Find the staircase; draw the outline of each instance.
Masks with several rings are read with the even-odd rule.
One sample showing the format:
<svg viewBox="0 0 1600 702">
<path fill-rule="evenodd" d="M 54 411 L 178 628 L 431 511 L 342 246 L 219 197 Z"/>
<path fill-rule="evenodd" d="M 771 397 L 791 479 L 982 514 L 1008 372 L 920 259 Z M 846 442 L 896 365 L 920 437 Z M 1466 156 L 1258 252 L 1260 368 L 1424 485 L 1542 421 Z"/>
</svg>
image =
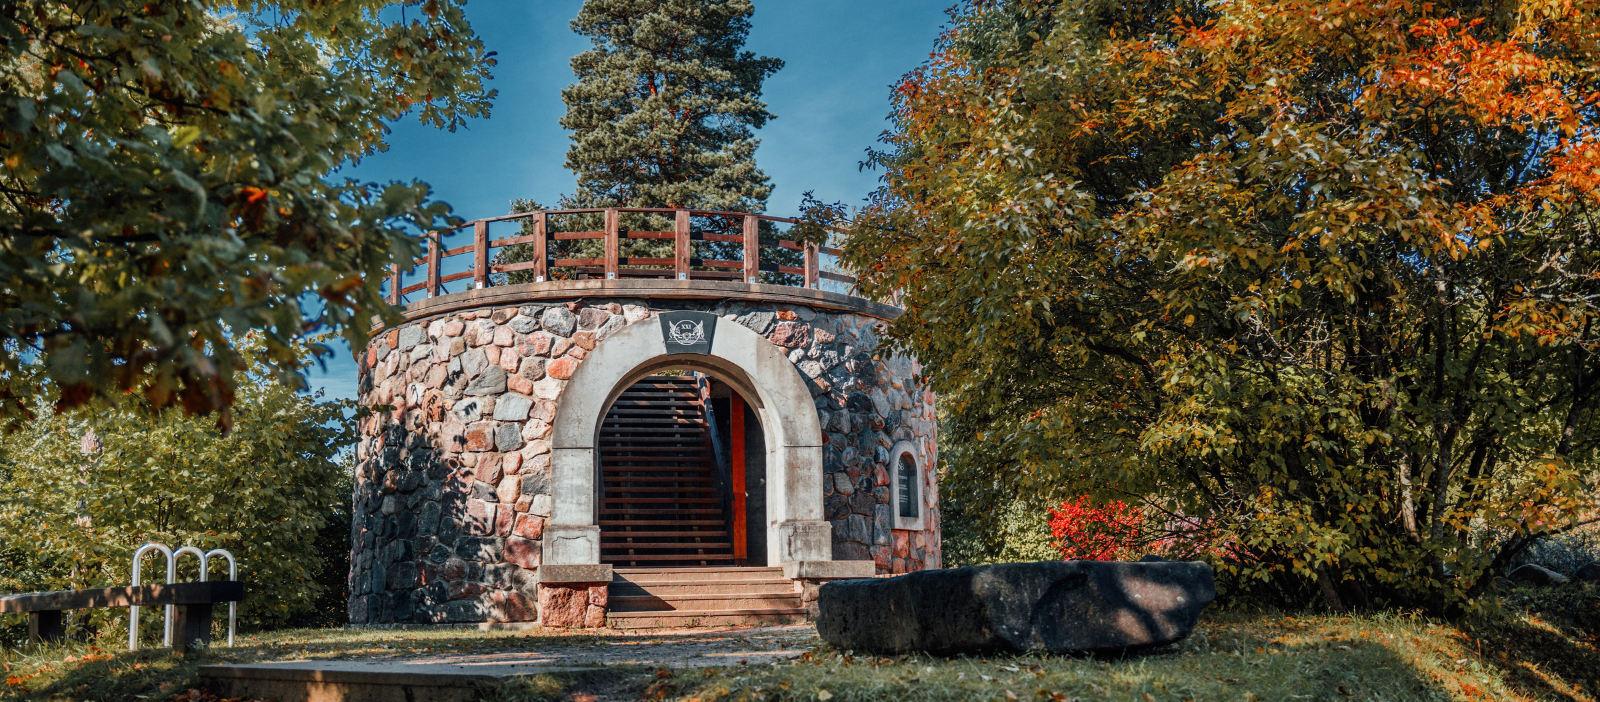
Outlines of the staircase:
<svg viewBox="0 0 1600 702">
<path fill-rule="evenodd" d="M 725 626 L 760 626 L 803 623 L 807 621 L 806 611 L 792 582 L 783 576 L 781 568 L 747 567 L 719 567 L 715 568 L 615 568 L 608 599 L 608 626 L 618 629 L 636 629 Z"/>
<path fill-rule="evenodd" d="M 735 560 L 724 501 L 717 491 L 715 465 L 705 404 L 696 376 L 651 376 L 631 386 L 619 396 L 604 419 L 599 440 L 603 486 L 599 523 L 601 530 L 601 562 L 621 566 L 695 566 L 728 565 Z"/>
</svg>

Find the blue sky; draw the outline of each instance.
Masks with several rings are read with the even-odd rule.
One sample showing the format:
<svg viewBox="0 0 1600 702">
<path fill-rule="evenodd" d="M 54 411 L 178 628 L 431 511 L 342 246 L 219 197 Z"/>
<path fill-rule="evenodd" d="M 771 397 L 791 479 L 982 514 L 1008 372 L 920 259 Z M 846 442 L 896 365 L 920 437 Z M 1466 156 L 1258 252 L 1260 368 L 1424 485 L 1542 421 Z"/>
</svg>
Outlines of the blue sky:
<svg viewBox="0 0 1600 702">
<path fill-rule="evenodd" d="M 787 66 L 766 82 L 763 98 L 777 117 L 759 132 L 758 162 L 776 185 L 767 212 L 778 215 L 793 215 L 804 192 L 812 189 L 821 200 L 856 203 L 876 185 L 878 174 L 857 170 L 864 152 L 884 129 L 891 84 L 904 73 L 925 61 L 944 22 L 950 0 L 757 0 L 747 50 L 785 60 Z M 465 8 L 470 22 L 499 61 L 491 86 L 499 90 L 490 119 L 476 120 L 454 134 L 421 126 L 411 119 L 394 125 L 388 150 L 338 174 L 379 182 L 421 180 L 432 185 L 436 197 L 452 205 L 457 215 L 470 220 L 507 213 L 512 198 L 530 198 L 548 204 L 574 189 L 573 175 L 562 166 L 569 135 L 556 123 L 564 111 L 559 92 L 574 80 L 567 61 L 587 47 L 587 41 L 569 31 L 582 0 L 474 0 Z M 356 369 L 347 350 L 341 347 L 323 370 L 312 371 L 311 384 L 334 397 L 355 397 Z"/>
</svg>

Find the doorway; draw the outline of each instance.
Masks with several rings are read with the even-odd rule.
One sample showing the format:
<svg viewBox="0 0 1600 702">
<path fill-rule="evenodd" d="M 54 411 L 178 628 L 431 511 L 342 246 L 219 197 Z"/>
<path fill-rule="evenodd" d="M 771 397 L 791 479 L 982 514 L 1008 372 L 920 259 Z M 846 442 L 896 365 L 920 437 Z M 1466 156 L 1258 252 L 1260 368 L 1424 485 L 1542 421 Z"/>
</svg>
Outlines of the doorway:
<svg viewBox="0 0 1600 702">
<path fill-rule="evenodd" d="M 765 447 L 759 419 L 737 391 L 701 372 L 672 371 L 639 379 L 620 394 L 604 416 L 598 438 L 600 481 L 599 500 L 600 562 L 624 567 L 698 567 L 766 565 Z"/>
</svg>

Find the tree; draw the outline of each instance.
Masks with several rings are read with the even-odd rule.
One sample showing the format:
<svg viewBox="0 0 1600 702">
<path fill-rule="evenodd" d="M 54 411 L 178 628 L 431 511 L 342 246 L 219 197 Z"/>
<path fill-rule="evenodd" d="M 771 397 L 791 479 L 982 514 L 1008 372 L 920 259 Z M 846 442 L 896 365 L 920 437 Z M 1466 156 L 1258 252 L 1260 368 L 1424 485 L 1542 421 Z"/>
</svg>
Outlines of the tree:
<svg viewBox="0 0 1600 702">
<path fill-rule="evenodd" d="M 1336 3 L 1278 0 L 1219 3 L 1015 0 L 962 7 L 933 58 L 896 86 L 894 125 L 872 162 L 885 169 L 885 186 L 858 217 L 847 255 L 868 295 L 902 294 L 908 311 L 891 326 L 892 344 L 919 357 L 952 417 L 947 492 L 1058 501 L 1084 494 L 1139 506 L 1145 524 L 1201 525 L 1200 543 L 1227 543 L 1235 555 L 1215 561 L 1224 571 L 1302 602 L 1319 597 L 1333 606 L 1406 604 L 1446 611 L 1471 604 L 1527 543 L 1577 525 L 1595 509 L 1597 357 L 1595 204 L 1600 172 L 1596 109 L 1600 13 L 1586 6 L 1491 3 Z"/>
<path fill-rule="evenodd" d="M 743 50 L 754 9 L 750 0 L 586 0 L 572 24 L 573 31 L 591 40 L 592 47 L 571 60 L 577 81 L 561 93 L 568 110 L 560 123 L 573 134 L 565 165 L 577 175 L 577 192 L 560 200 L 562 209 L 613 207 L 682 208 L 761 213 L 773 188 L 754 160 L 759 141 L 752 134 L 774 116 L 760 99 L 764 79 L 783 67 L 783 61 Z M 671 258 L 671 242 L 639 240 L 623 242 L 621 256 Z M 600 244 L 592 240 L 557 241 L 559 257 L 590 258 L 598 256 Z M 669 217 L 630 216 L 624 228 L 670 232 L 673 225 Z M 738 260 L 736 244 L 698 243 L 706 258 Z M 570 231 L 598 230 L 598 217 L 580 217 L 561 223 Z M 526 261 L 533 251 L 526 247 L 505 251 L 500 260 L 507 262 Z M 736 231 L 740 223 L 702 219 L 701 226 Z M 783 251 L 783 263 L 795 266 L 799 256 Z M 526 201 L 518 201 L 519 212 L 539 209 Z"/>
<path fill-rule="evenodd" d="M 236 381 L 240 388 L 232 433 L 224 435 L 205 418 L 186 416 L 177 408 L 151 413 L 148 408 L 85 407 L 60 414 L 41 412 L 42 418 L 0 438 L 0 561 L 12 566 L 0 571 L 0 589 L 7 592 L 123 586 L 129 583 L 132 551 L 145 542 L 227 549 L 236 556 L 248 592 L 240 610 L 240 623 L 253 626 L 281 625 L 312 606 L 329 588 L 329 575 L 342 581 L 348 572 L 328 573 L 328 544 L 318 543 L 320 532 L 332 531 L 335 547 L 348 554 L 350 474 L 339 453 L 354 440 L 354 402 L 294 391 L 269 378 L 261 333 L 252 333 L 243 340 L 240 351 L 253 361 Z M 94 610 L 87 618 L 93 628 L 126 626 L 126 610 Z M 151 557 L 144 567 L 146 583 L 166 577 L 163 559 Z M 180 559 L 180 582 L 198 577 L 194 559 Z M 225 565 L 213 560 L 211 578 L 225 577 Z M 47 396 L 33 399 L 41 410 L 55 401 Z M 343 525 L 329 525 L 332 515 L 344 518 Z"/>
<path fill-rule="evenodd" d="M 394 315 L 378 291 L 389 263 L 412 258 L 419 250 L 407 229 L 439 226 L 449 211 L 421 183 L 380 185 L 331 178 L 332 170 L 386 148 L 387 123 L 415 110 L 424 123 L 450 129 L 487 112 L 493 93 L 482 88 L 493 62 L 467 24 L 459 0 L 399 0 L 151 3 L 46 1 L 0 4 L 0 314 L 0 377 L 15 382 L 28 362 L 39 360 L 63 410 L 102 396 L 136 395 L 156 410 L 176 403 L 191 413 L 219 410 L 225 427 L 239 358 L 231 331 L 259 330 L 269 371 L 292 385 L 303 385 L 295 341 L 320 328 L 336 329 L 356 348 L 363 346 L 372 315 Z M 6 383 L 0 397 L 14 428 L 38 389 Z"/>
</svg>

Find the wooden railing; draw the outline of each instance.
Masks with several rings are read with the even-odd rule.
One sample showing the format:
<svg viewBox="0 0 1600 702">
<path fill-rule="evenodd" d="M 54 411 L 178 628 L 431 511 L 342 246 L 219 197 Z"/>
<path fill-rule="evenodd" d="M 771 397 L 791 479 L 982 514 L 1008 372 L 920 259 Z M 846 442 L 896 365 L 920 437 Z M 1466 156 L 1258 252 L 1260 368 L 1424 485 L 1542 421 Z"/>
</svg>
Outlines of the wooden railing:
<svg viewBox="0 0 1600 702">
<path fill-rule="evenodd" d="M 566 269 L 578 278 L 599 277 L 610 280 L 622 278 L 667 278 L 679 280 L 728 280 L 756 283 L 762 271 L 799 276 L 806 289 L 819 289 L 823 279 L 853 286 L 857 279 L 820 269 L 819 255 L 840 255 L 839 249 L 760 235 L 760 221 L 798 225 L 800 220 L 753 214 L 685 209 L 640 208 L 553 210 L 513 214 L 468 222 L 456 227 L 426 234 L 427 255 L 414 261 L 409 271 L 392 264 L 388 295 L 390 304 L 401 305 L 405 295 L 424 290 L 427 297 L 444 294 L 447 283 L 470 279 L 474 288 L 491 287 L 494 275 L 529 270 L 534 282 L 550 281 L 552 269 Z M 619 257 L 620 241 L 625 240 L 672 240 L 673 258 Z M 557 240 L 603 239 L 602 258 L 553 258 L 551 244 Z M 550 232 L 551 217 L 603 213 L 603 231 Z M 692 241 L 724 242 L 742 245 L 742 260 L 713 260 L 693 257 Z M 672 215 L 674 231 L 630 231 L 619 227 L 624 214 Z M 521 244 L 533 244 L 532 260 L 494 265 L 492 250 Z M 762 247 L 773 247 L 803 252 L 801 267 L 762 262 Z M 531 233 L 492 240 L 491 224 L 531 220 Z M 470 228 L 474 234 L 471 245 L 443 249 L 443 238 Z M 471 254 L 470 265 L 461 271 L 443 275 L 443 261 Z M 693 217 L 719 220 L 725 224 L 721 231 L 695 231 L 691 225 Z M 418 267 L 424 267 L 423 279 L 406 286 L 404 278 Z M 739 235 L 728 233 L 735 223 L 742 224 Z"/>
</svg>

